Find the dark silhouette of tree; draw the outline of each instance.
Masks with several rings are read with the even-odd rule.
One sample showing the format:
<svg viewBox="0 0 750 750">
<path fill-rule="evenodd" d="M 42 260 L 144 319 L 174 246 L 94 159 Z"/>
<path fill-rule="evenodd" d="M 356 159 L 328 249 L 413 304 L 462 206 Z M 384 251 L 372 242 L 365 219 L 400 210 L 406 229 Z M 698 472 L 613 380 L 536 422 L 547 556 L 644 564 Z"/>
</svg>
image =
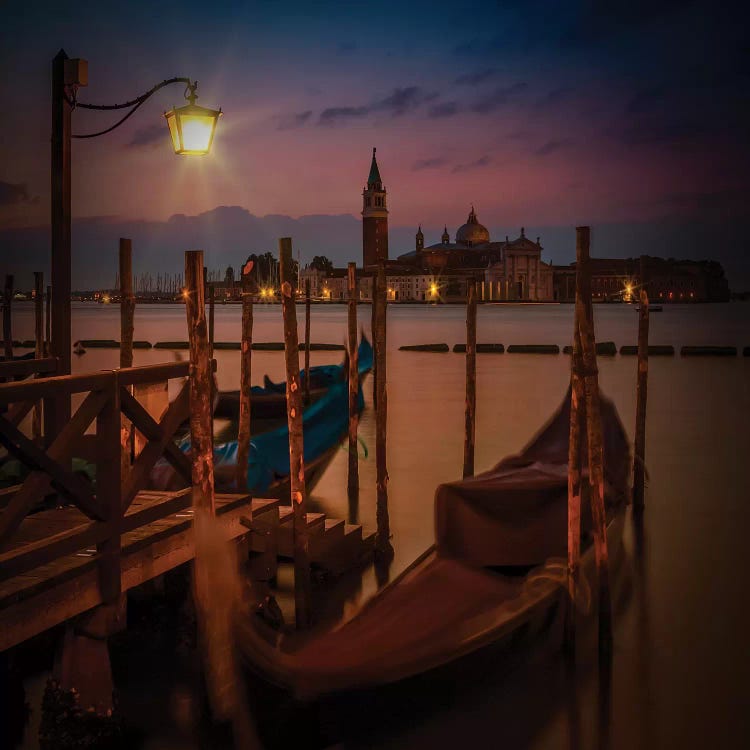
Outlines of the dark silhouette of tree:
<svg viewBox="0 0 750 750">
<path fill-rule="evenodd" d="M 327 275 L 330 275 L 333 271 L 334 266 L 331 260 L 324 256 L 315 256 L 310 264 L 310 267 L 319 271 L 323 272 Z"/>
</svg>

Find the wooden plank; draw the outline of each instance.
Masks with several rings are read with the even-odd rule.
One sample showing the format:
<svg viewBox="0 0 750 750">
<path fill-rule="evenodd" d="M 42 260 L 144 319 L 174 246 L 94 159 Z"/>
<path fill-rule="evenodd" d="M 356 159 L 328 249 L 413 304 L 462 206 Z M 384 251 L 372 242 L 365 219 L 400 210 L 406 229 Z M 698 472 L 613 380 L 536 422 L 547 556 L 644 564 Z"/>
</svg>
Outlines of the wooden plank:
<svg viewBox="0 0 750 750">
<path fill-rule="evenodd" d="M 100 391 L 106 388 L 112 377 L 111 372 L 99 372 L 79 375 L 64 375 L 38 379 L 19 383 L 8 383 L 0 384 L 0 403 L 12 403 L 20 401 L 36 400 L 47 397 L 57 398 L 75 393 L 81 393 L 89 391 Z"/>
<path fill-rule="evenodd" d="M 348 355 L 349 359 L 348 378 L 348 467 L 347 490 L 350 520 L 354 521 L 358 513 L 358 504 L 359 480 L 357 435 L 359 418 L 358 401 L 359 384 L 357 334 L 357 308 L 358 288 L 356 276 L 356 263 L 350 262 L 347 268 L 347 281 L 348 301 L 347 305 L 348 339 Z"/>
<path fill-rule="evenodd" d="M 120 385 L 131 385 L 146 384 L 166 380 L 185 377 L 189 375 L 189 362 L 172 362 L 162 364 L 148 365 L 122 369 L 118 373 L 118 377 Z"/>
<path fill-rule="evenodd" d="M 21 378 L 28 377 L 32 375 L 40 375 L 49 374 L 57 372 L 57 359 L 50 357 L 38 359 L 19 360 L 0 362 L 0 378 Z"/>
</svg>

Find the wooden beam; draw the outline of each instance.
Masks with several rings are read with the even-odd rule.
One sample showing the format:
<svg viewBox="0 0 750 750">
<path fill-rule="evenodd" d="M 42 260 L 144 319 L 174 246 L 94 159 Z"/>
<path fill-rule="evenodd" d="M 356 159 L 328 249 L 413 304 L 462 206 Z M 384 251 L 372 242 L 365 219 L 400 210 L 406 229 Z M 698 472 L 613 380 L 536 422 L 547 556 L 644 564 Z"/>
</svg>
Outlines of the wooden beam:
<svg viewBox="0 0 750 750">
<path fill-rule="evenodd" d="M 35 360 L 41 360 L 44 356 L 44 330 L 43 326 L 44 322 L 43 316 L 44 312 L 43 306 L 44 300 L 44 281 L 42 272 L 34 272 L 35 285 L 34 300 L 35 322 Z M 37 441 L 41 441 L 42 431 L 42 405 L 39 399 L 34 404 L 34 413 L 32 419 L 32 437 Z"/>
<path fill-rule="evenodd" d="M 304 468 L 302 394 L 300 389 L 299 352 L 296 313 L 295 276 L 293 269 L 292 238 L 279 238 L 280 273 L 285 351 L 287 412 L 288 420 L 290 463 L 290 490 L 293 513 L 295 616 L 297 629 L 308 627 L 311 622 L 311 589 L 309 543 L 307 523 L 305 473 Z"/>
<path fill-rule="evenodd" d="M 633 483 L 633 508 L 635 513 L 642 513 L 645 505 L 645 463 L 646 441 L 646 417 L 648 378 L 649 297 L 645 289 L 641 287 L 640 296 L 639 327 L 638 340 L 638 357 L 635 436 L 634 448 Z"/>
<path fill-rule="evenodd" d="M 387 432 L 387 377 L 386 354 L 387 332 L 387 288 L 384 262 L 380 261 L 377 268 L 375 291 L 373 298 L 375 306 L 375 326 L 373 334 L 375 349 L 376 385 L 376 487 L 377 551 L 382 560 L 391 557 L 393 552 L 390 540 L 390 533 L 388 503 L 388 480 L 386 448 Z"/>
<path fill-rule="evenodd" d="M 359 490 L 358 453 L 357 438 L 359 414 L 358 405 L 359 383 L 358 360 L 357 323 L 357 306 L 358 288 L 356 274 L 356 263 L 350 262 L 347 269 L 348 309 L 348 408 L 349 412 L 348 433 L 348 482 L 347 486 L 350 510 L 350 522 L 355 523 L 352 512 Z"/>
<path fill-rule="evenodd" d="M 236 483 L 237 490 L 241 491 L 247 488 L 247 476 L 251 434 L 251 411 L 252 407 L 251 390 L 253 318 L 253 305 L 251 275 L 253 261 L 249 261 L 247 265 L 242 268 L 241 275 L 241 295 L 242 303 L 240 373 L 237 464 Z"/>
<path fill-rule="evenodd" d="M 304 405 L 307 406 L 310 402 L 310 354 L 311 332 L 311 307 L 310 284 L 310 278 L 305 279 L 305 347 L 304 362 L 305 378 L 303 386 L 304 390 Z"/>
<path fill-rule="evenodd" d="M 11 360 L 13 356 L 12 321 L 12 306 L 14 285 L 14 276 L 6 273 L 4 285 L 3 306 L 3 328 L 4 350 L 4 355 L 7 360 Z"/>
<path fill-rule="evenodd" d="M 0 403 L 11 403 L 49 397 L 56 398 L 76 393 L 100 391 L 106 389 L 112 377 L 111 372 L 98 372 L 78 375 L 63 375 L 22 382 L 0 384 Z M 36 360 L 28 360 L 29 363 Z"/>
<path fill-rule="evenodd" d="M 0 378 L 23 378 L 35 375 L 47 375 L 57 372 L 57 359 L 48 357 L 40 359 L 19 360 L 6 362 L 0 362 Z"/>
<path fill-rule="evenodd" d="M 467 337 L 466 344 L 465 430 L 464 449 L 463 478 L 473 476 L 474 472 L 476 401 L 476 339 L 477 305 L 475 284 L 472 280 L 468 280 L 467 286 L 466 333 Z"/>
</svg>

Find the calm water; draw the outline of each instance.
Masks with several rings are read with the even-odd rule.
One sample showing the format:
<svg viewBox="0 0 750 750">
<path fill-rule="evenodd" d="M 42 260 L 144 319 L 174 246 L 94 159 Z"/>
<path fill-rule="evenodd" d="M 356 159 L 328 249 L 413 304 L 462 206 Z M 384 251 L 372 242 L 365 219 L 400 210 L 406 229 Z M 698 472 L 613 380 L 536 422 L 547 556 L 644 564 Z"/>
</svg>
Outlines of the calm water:
<svg viewBox="0 0 750 750">
<path fill-rule="evenodd" d="M 628 597 L 616 619 L 611 693 L 603 704 L 596 673 L 582 668 L 571 683 L 555 650 L 522 658 L 496 672 L 487 666 L 469 687 L 457 679 L 452 689 L 431 695 L 426 707 L 381 720 L 350 745 L 366 747 L 659 747 L 744 747 L 750 742 L 750 664 L 748 587 L 746 583 L 746 530 L 750 524 L 750 476 L 745 463 L 750 455 L 750 358 L 684 359 L 679 357 L 650 359 L 647 453 L 649 475 L 644 555 L 635 557 L 632 537 L 626 538 L 634 574 Z M 389 506 L 395 553 L 393 576 L 433 541 L 432 504 L 435 485 L 461 476 L 465 362 L 462 355 L 398 352 L 400 344 L 465 342 L 465 309 L 458 306 L 393 306 L 389 307 L 388 374 L 388 436 Z M 570 376 L 568 356 L 503 354 L 477 357 L 477 400 L 476 470 L 481 471 L 521 448 L 559 404 Z M 750 345 L 750 305 L 669 306 L 651 316 L 651 344 Z M 478 342 L 568 344 L 573 330 L 571 305 L 488 305 L 479 307 Z M 621 356 L 599 359 L 601 387 L 616 403 L 630 437 L 634 428 L 636 359 Z M 152 341 L 186 339 L 185 309 L 180 306 L 138 306 L 134 338 Z M 73 307 L 73 338 L 119 338 L 119 307 L 82 304 Z M 595 306 L 596 339 L 635 345 L 637 338 L 637 312 L 626 305 Z M 371 452 L 360 464 L 360 523 L 375 528 L 374 413 L 367 408 L 359 432 Z M 346 517 L 346 454 L 341 451 L 313 492 L 316 505 L 334 517 Z M 312 310 L 313 342 L 344 342 L 346 307 L 317 305 Z M 282 341 L 281 306 L 255 306 L 255 341 Z M 239 340 L 240 309 L 236 306 L 216 307 L 216 340 Z M 117 351 L 93 350 L 73 360 L 75 372 L 117 366 Z M 283 354 L 257 352 L 253 360 L 254 383 L 265 374 L 283 379 Z M 238 352 L 217 352 L 220 388 L 238 387 Z M 344 607 L 348 613 L 376 588 L 374 575 L 367 571 Z M 14 324 L 15 338 L 32 337 L 31 309 L 19 303 Z M 137 350 L 135 365 L 172 359 L 171 351 Z M 156 734 L 149 747 L 193 747 L 188 736 L 172 743 Z M 339 361 L 340 352 L 312 352 L 312 364 Z M 358 308 L 365 330 L 369 333 L 370 306 Z M 583 647 L 582 661 L 593 661 L 593 652 Z"/>
</svg>

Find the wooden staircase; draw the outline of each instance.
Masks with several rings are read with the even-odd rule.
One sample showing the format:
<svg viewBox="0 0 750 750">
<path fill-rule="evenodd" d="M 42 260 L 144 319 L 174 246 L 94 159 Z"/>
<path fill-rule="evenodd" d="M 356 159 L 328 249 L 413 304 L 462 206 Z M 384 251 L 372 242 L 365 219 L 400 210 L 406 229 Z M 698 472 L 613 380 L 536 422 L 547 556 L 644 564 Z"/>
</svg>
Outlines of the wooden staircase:
<svg viewBox="0 0 750 750">
<path fill-rule="evenodd" d="M 340 574 L 368 560 L 374 552 L 375 532 L 365 531 L 359 524 L 349 524 L 341 519 L 327 518 L 325 514 L 308 512 L 306 516 L 309 539 L 309 551 L 312 564 L 335 574 Z M 266 512 L 253 514 L 253 518 L 243 517 L 241 522 L 251 530 L 249 548 L 251 552 L 259 553 L 266 558 L 266 565 L 274 567 L 270 557 L 292 558 L 293 554 L 293 512 L 290 506 L 276 506 L 268 504 Z"/>
</svg>

